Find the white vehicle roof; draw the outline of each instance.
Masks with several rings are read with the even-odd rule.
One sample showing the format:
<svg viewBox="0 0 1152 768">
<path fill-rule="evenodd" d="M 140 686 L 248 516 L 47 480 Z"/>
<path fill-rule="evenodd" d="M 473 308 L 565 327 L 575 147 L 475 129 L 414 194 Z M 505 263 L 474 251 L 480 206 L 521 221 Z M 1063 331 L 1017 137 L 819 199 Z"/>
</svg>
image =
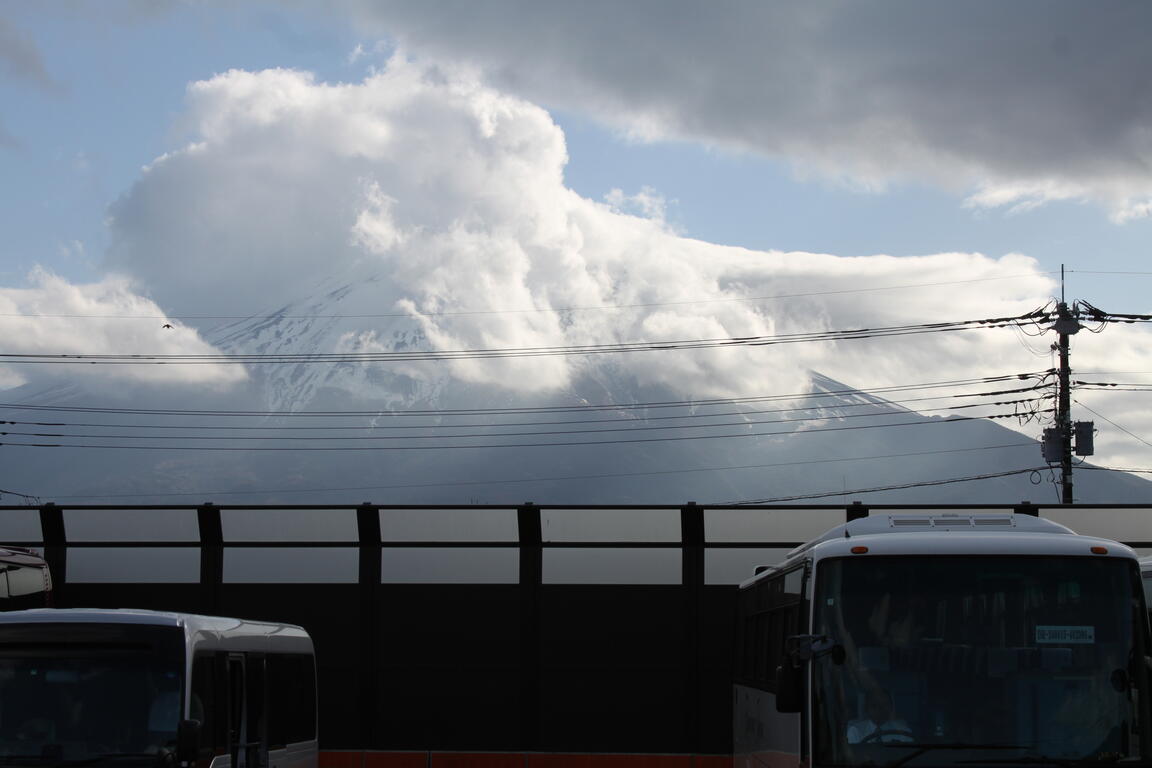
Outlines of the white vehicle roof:
<svg viewBox="0 0 1152 768">
<path fill-rule="evenodd" d="M 91 624 L 134 624 L 176 627 L 183 630 L 188 645 L 208 650 L 273 651 L 311 653 L 313 649 L 311 638 L 303 628 L 296 625 L 245 620 L 233 618 L 137 609 L 51 609 L 45 608 L 0 613 L 0 626 L 31 623 L 50 624 L 86 623 Z"/>
<path fill-rule="evenodd" d="M 1127 546 L 1112 540 L 1079 535 L 1069 528 L 1051 520 L 1020 514 L 893 514 L 874 514 L 836 527 L 788 553 L 784 561 L 743 582 L 741 588 L 809 558 L 817 560 L 829 557 L 852 556 L 854 547 L 867 547 L 867 552 L 858 556 L 879 555 L 950 554 L 955 555 L 1074 555 L 1119 557 L 1136 560 L 1135 552 Z M 1093 552 L 1094 548 L 1104 548 L 1104 554 Z"/>
</svg>

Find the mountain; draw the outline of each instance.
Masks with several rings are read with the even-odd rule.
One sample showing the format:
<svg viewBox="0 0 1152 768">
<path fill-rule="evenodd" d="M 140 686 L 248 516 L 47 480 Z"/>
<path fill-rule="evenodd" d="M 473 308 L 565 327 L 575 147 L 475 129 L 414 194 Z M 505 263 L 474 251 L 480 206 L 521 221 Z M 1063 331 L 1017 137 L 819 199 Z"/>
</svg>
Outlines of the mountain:
<svg viewBox="0 0 1152 768">
<path fill-rule="evenodd" d="M 948 416 L 934 391 L 894 393 L 889 400 L 812 372 L 810 392 L 793 400 L 693 401 L 671 388 L 640 384 L 604 355 L 580 366 L 566 389 L 527 396 L 510 387 L 470 383 L 440 363 L 400 364 L 315 363 L 253 364 L 246 384 L 224 391 L 182 391 L 176 400 L 164 389 L 135 387 L 93 389 L 78 380 L 49 388 L 24 387 L 4 392 L 0 401 L 65 409 L 53 411 L 3 409 L 13 424 L 3 446 L 1 489 L 59 503 L 345 503 L 640 504 L 719 503 L 791 499 L 799 503 L 1054 503 L 1060 500 L 1050 471 L 1000 476 L 1005 472 L 1043 465 L 1036 441 L 999 423 Z M 309 298 L 218 327 L 201 329 L 202 335 L 224 351 L 267 354 L 310 351 L 427 349 L 424 329 L 416 320 L 398 315 L 369 270 L 320 285 Z M 1151 497 L 1152 485 L 1130 474 L 1076 471 L 1076 501 L 1099 503 L 1143 503 Z M 932 483 L 991 475 L 976 482 Z M 660 352 L 645 352 L 654 364 L 660 365 Z M 102 447 L 21 447 L 29 444 Z M 147 413 L 175 409 L 204 413 Z"/>
</svg>

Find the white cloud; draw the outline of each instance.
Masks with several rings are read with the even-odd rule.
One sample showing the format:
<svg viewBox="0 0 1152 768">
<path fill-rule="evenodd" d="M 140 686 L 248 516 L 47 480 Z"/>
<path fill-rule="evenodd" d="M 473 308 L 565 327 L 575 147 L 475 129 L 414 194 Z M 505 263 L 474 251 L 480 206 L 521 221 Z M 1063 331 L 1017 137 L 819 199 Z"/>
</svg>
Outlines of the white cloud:
<svg viewBox="0 0 1152 768">
<path fill-rule="evenodd" d="M 1145 82 L 1152 60 L 1146 32 L 1152 22 L 1152 4 L 1136 1 L 1097 5 L 1068 0 L 1026 0 L 1010 3 L 923 3 L 906 0 L 824 0 L 809 3 L 733 2 L 704 7 L 693 0 L 635 0 L 629 3 L 435 0 L 417 3 L 382 0 L 345 0 L 344 4 L 369 32 L 393 38 L 420 56 L 472 65 L 498 86 L 546 104 L 582 110 L 642 138 L 684 138 L 782 157 L 835 178 L 849 176 L 872 188 L 894 178 L 926 178 L 957 190 L 978 189 L 971 201 L 986 205 L 1039 204 L 1053 199 L 1091 199 L 1107 206 L 1116 220 L 1147 215 L 1152 201 L 1152 106 Z"/>
<path fill-rule="evenodd" d="M 952 253 L 912 258 L 849 258 L 807 253 L 758 252 L 681 238 L 665 225 L 658 191 L 612 195 L 606 204 L 582 198 L 564 186 L 565 137 L 543 108 L 491 88 L 457 69 L 420 65 L 397 56 L 360 84 L 325 84 L 296 71 L 230 72 L 190 86 L 188 121 L 197 128 L 191 144 L 156 161 L 114 208 L 111 265 L 140 279 L 169 312 L 245 316 L 306 300 L 315 314 L 305 331 L 260 336 L 262 350 L 305 351 L 304 343 L 365 350 L 395 348 L 397 333 L 443 350 L 541 347 L 749 336 L 985 317 L 1027 311 L 1045 302 L 1054 286 L 1028 257 Z M 388 370 L 428 382 L 447 371 L 457 380 L 524 392 L 547 393 L 607 374 L 693 396 L 802 391 L 810 368 L 862 385 L 1018 372 L 1032 367 L 1010 333 L 974 332 L 899 340 L 585 357 L 546 357 L 405 364 Z M 325 295 L 347 316 L 321 328 L 334 306 Z M 407 314 L 409 321 L 363 317 L 387 313 Z M 322 384 L 339 386 L 336 372 Z"/>
<path fill-rule="evenodd" d="M 128 279 L 113 276 L 95 284 L 75 285 L 40 269 L 30 276 L 30 288 L 0 288 L 0 332 L 5 340 L 4 352 L 11 355 L 132 354 L 150 355 L 211 354 L 218 351 L 203 341 L 195 330 L 167 317 L 156 304 L 134 292 Z M 7 388 L 27 383 L 54 381 L 139 382 L 151 384 L 225 387 L 245 379 L 245 371 L 239 366 L 103 365 L 42 363 L 0 365 L 0 387 Z"/>
</svg>

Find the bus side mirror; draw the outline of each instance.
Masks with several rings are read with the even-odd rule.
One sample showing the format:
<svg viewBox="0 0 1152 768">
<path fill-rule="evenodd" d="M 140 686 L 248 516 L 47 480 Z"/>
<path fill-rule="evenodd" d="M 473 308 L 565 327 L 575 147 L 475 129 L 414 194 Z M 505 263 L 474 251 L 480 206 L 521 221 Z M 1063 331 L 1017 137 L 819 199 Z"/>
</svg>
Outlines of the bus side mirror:
<svg viewBox="0 0 1152 768">
<path fill-rule="evenodd" d="M 830 656 L 833 662 L 838 665 L 843 664 L 846 658 L 846 652 L 843 646 L 824 635 L 794 635 L 785 639 L 785 652 L 788 658 L 795 663 L 808 661 L 815 658 Z"/>
<path fill-rule="evenodd" d="M 802 711 L 803 698 L 802 694 L 803 682 L 802 673 L 805 667 L 787 661 L 781 666 L 777 667 L 776 672 L 777 689 L 776 694 L 776 708 L 779 713 L 797 713 Z"/>
<path fill-rule="evenodd" d="M 177 736 L 176 756 L 177 762 L 183 765 L 192 765 L 199 759 L 201 740 L 201 723 L 197 720 L 183 720 L 178 723 Z"/>
</svg>

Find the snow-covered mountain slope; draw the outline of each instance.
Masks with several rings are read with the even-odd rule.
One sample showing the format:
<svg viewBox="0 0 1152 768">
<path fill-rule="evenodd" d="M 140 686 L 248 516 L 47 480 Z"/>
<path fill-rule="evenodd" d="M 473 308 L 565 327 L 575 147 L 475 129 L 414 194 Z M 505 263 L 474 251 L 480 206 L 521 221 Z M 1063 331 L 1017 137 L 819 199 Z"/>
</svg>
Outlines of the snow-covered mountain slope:
<svg viewBox="0 0 1152 768">
<path fill-rule="evenodd" d="M 101 502 L 410 503 L 701 503 L 795 500 L 799 503 L 1002 503 L 1059 501 L 1051 471 L 999 476 L 1042 464 L 1034 422 L 1024 433 L 991 421 L 959 419 L 929 392 L 881 397 L 813 372 L 807 396 L 783 400 L 766 391 L 741 402 L 710 402 L 665 385 L 642 384 L 606 355 L 577 366 L 568 386 L 532 394 L 512 387 L 472 383 L 442 363 L 286 363 L 248 365 L 248 382 L 226 389 L 90 388 L 76 382 L 47 389 L 19 388 L 2 393 L 0 402 L 64 408 L 56 411 L 3 409 L 10 434 L 4 438 L 1 489 L 64 503 Z M 367 269 L 333 278 L 304 300 L 202 330 L 203 337 L 224 351 L 266 354 L 314 351 L 395 351 L 430 348 L 420 323 L 401 312 Z M 1075 476 L 1077 502 L 1143 503 L 1152 498 L 1152 485 L 1130 474 L 1081 470 Z M 652 366 L 661 365 L 661 352 L 645 352 Z M 949 483 L 939 482 L 986 475 L 987 479 Z"/>
</svg>

